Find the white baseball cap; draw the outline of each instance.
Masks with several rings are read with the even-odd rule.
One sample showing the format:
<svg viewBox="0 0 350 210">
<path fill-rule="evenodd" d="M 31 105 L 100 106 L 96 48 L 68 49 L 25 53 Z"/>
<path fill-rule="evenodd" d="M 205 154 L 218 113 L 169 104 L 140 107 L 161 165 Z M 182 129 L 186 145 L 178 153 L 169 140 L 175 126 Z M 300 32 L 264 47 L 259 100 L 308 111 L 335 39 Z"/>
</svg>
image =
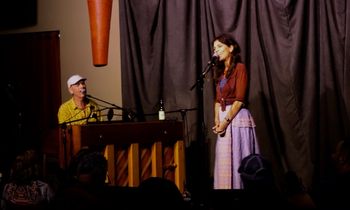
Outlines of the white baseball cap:
<svg viewBox="0 0 350 210">
<path fill-rule="evenodd" d="M 72 75 L 67 81 L 68 88 L 72 87 L 70 86 L 73 85 L 82 80 L 85 80 L 83 81 L 87 80 L 86 78 L 76 74 L 77 75 Z"/>
</svg>

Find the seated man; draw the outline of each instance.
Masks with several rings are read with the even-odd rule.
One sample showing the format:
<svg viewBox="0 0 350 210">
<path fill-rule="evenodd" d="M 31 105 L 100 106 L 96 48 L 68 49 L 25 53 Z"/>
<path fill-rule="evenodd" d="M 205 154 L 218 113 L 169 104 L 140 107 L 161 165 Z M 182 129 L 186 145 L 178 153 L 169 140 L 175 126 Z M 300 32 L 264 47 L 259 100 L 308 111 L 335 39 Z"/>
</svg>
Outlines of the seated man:
<svg viewBox="0 0 350 210">
<path fill-rule="evenodd" d="M 98 106 L 96 102 L 86 97 L 87 95 L 87 91 L 86 78 L 79 75 L 72 75 L 67 81 L 68 90 L 72 96 L 69 100 L 65 102 L 59 107 L 58 114 L 58 121 L 60 125 L 65 124 L 73 125 L 75 124 L 80 125 L 85 124 L 88 122 L 94 122 L 100 119 L 100 115 Z"/>
</svg>

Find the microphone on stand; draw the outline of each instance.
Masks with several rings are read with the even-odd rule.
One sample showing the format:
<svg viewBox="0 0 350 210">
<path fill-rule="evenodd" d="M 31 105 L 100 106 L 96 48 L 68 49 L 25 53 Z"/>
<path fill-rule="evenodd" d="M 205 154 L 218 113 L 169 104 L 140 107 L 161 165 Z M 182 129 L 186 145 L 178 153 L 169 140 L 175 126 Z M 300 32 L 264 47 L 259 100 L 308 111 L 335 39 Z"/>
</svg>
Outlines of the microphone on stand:
<svg viewBox="0 0 350 210">
<path fill-rule="evenodd" d="M 217 65 L 217 64 L 219 60 L 219 56 L 215 53 L 214 53 L 211 58 L 208 62 L 206 69 L 202 72 L 202 77 L 206 77 L 205 76 L 210 70 L 213 66 Z M 191 90 L 195 87 L 193 86 L 192 86 Z"/>
<path fill-rule="evenodd" d="M 127 112 L 127 116 L 129 120 L 130 121 L 134 120 L 135 116 L 136 118 L 136 113 L 130 109 L 128 109 Z"/>
<path fill-rule="evenodd" d="M 85 95 L 85 96 L 90 99 L 94 99 L 99 101 L 110 105 L 114 107 L 115 108 L 110 108 L 113 109 L 122 110 L 123 112 L 123 116 L 125 116 L 126 115 L 128 119 L 126 120 L 131 121 L 136 117 L 136 113 L 128 109 L 126 109 L 122 107 L 118 106 L 114 104 L 98 98 L 88 94 Z M 109 114 L 112 119 L 114 112 L 113 114 L 112 111 L 114 110 L 110 111 L 109 109 Z M 108 118 L 108 115 L 107 116 Z"/>
<path fill-rule="evenodd" d="M 201 72 L 200 78 L 198 78 L 196 82 L 190 89 L 191 90 L 193 90 L 196 86 L 197 84 L 201 83 L 206 74 L 211 70 L 213 66 L 217 65 L 217 64 L 219 61 L 219 55 L 215 53 L 211 56 L 211 57 L 207 64 L 207 65 L 202 73 Z"/>
<path fill-rule="evenodd" d="M 217 64 L 219 60 L 219 56 L 215 53 L 214 53 L 211 58 L 208 62 L 208 65 L 213 66 Z"/>
</svg>

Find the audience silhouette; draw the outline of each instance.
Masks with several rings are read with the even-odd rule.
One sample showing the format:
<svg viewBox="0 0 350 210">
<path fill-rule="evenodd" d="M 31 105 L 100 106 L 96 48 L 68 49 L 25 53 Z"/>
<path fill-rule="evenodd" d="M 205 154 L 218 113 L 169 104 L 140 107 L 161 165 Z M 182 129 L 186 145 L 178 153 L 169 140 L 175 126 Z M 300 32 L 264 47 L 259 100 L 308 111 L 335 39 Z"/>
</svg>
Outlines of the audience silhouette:
<svg viewBox="0 0 350 210">
<path fill-rule="evenodd" d="M 29 149 L 22 154 L 17 156 L 13 163 L 10 174 L 9 180 L 5 184 L 3 188 L 2 199 L 2 210 L 23 209 L 46 209 L 54 197 L 54 193 L 50 185 L 43 180 L 41 162 L 36 151 L 31 149 Z"/>
<path fill-rule="evenodd" d="M 304 185 L 301 178 L 297 175 L 295 171 L 289 171 L 285 173 L 284 182 L 285 180 L 284 193 L 291 208 L 298 209 L 316 209 L 316 205 L 312 197 Z"/>
<path fill-rule="evenodd" d="M 165 209 L 170 210 L 185 210 L 189 208 L 177 186 L 176 186 L 174 182 L 164 178 L 156 177 L 151 177 L 141 182 L 138 188 L 138 201 L 134 207 L 138 209 L 144 208 L 145 209 L 161 210 Z"/>
<path fill-rule="evenodd" d="M 243 208 L 251 209 L 252 208 L 257 208 L 264 209 L 262 208 L 275 209 L 291 209 L 287 201 L 278 188 L 276 184 L 272 169 L 271 163 L 266 158 L 259 154 L 251 154 L 242 159 L 238 172 L 240 173 L 244 188 L 244 193 L 242 197 L 241 206 Z"/>
<path fill-rule="evenodd" d="M 350 209 L 349 194 L 350 196 L 350 141 L 347 139 L 337 142 L 337 144 L 334 152 L 332 155 L 333 170 L 332 171 L 327 179 L 321 182 L 320 186 L 314 190 L 314 196 L 319 209 Z"/>
</svg>

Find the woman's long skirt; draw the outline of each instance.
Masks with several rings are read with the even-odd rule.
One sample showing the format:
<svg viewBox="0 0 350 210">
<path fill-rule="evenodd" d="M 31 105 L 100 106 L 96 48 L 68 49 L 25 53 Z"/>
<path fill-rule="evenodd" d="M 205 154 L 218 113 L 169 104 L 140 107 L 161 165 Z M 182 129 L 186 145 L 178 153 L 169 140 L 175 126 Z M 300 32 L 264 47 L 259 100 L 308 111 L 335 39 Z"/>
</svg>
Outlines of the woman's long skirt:
<svg viewBox="0 0 350 210">
<path fill-rule="evenodd" d="M 250 154 L 254 153 L 259 154 L 259 148 L 256 136 L 254 120 L 250 113 L 248 109 L 242 108 L 231 122 L 227 128 L 225 134 L 222 136 L 218 135 L 217 139 L 215 152 L 214 179 L 214 189 L 243 189 L 243 185 L 241 181 L 240 174 L 238 173 L 238 169 L 242 159 Z M 220 111 L 219 115 L 221 121 L 226 116 L 226 112 L 231 109 L 231 105 L 226 106 L 226 111 Z"/>
</svg>

